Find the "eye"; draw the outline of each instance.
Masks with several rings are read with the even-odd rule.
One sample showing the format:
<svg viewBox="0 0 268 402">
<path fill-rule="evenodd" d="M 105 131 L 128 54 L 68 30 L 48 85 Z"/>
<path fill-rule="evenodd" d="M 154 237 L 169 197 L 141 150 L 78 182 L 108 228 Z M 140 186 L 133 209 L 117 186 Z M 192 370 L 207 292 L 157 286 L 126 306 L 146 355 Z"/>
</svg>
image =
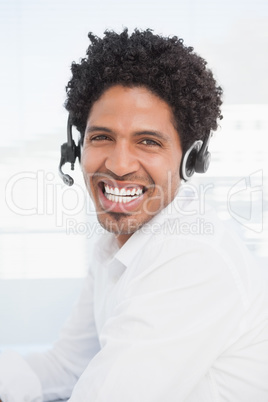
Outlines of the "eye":
<svg viewBox="0 0 268 402">
<path fill-rule="evenodd" d="M 99 134 L 101 135 L 96 135 L 89 138 L 89 141 L 92 142 L 110 141 L 112 140 L 108 137 L 108 136 L 104 134 Z"/>
<path fill-rule="evenodd" d="M 147 138 L 148 139 L 143 139 L 141 142 L 141 144 L 143 144 L 147 146 L 162 146 L 159 143 L 154 140 Z"/>
</svg>

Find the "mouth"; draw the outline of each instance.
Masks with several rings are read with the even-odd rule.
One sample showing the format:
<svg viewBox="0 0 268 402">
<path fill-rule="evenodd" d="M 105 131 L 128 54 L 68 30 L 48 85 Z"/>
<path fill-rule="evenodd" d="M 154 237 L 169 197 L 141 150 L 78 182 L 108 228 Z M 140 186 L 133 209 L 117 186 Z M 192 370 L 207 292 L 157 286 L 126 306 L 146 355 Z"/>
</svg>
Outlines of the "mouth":
<svg viewBox="0 0 268 402">
<path fill-rule="evenodd" d="M 147 190 L 147 187 L 138 184 L 106 181 L 102 181 L 98 183 L 100 198 L 101 203 L 103 207 L 111 212 L 120 212 L 127 213 L 132 211 L 136 209 L 139 204 L 143 201 L 144 195 Z"/>
<path fill-rule="evenodd" d="M 113 202 L 126 204 L 141 196 L 145 191 L 144 187 L 137 186 L 131 187 L 133 186 L 119 187 L 110 186 L 107 184 L 103 183 L 103 193 L 107 199 Z"/>
</svg>

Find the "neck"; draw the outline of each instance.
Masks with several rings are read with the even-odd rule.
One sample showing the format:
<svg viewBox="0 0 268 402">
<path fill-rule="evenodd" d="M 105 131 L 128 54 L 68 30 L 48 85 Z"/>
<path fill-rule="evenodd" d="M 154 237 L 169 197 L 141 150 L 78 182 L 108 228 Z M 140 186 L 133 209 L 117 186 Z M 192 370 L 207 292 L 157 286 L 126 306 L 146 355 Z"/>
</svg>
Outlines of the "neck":
<svg viewBox="0 0 268 402">
<path fill-rule="evenodd" d="M 132 235 L 133 233 L 129 234 L 122 234 L 116 235 L 116 240 L 119 247 L 120 249 L 123 246 Z"/>
</svg>

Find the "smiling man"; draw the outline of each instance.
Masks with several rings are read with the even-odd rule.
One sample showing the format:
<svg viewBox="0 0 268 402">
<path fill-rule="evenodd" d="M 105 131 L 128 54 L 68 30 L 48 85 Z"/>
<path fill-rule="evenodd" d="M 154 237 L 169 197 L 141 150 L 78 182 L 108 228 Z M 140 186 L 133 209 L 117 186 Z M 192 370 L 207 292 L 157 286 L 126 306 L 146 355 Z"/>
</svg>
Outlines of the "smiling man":
<svg viewBox="0 0 268 402">
<path fill-rule="evenodd" d="M 96 245 L 83 291 L 60 337 L 51 350 L 22 358 L 15 353 L 5 352 L 0 357 L 0 396 L 3 402 L 34 402 L 68 398 L 72 402 L 268 402 L 268 359 L 267 292 L 266 285 L 251 256 L 240 240 L 223 225 L 208 205 L 201 204 L 202 196 L 196 188 L 191 195 L 183 183 L 195 172 L 205 173 L 210 159 L 208 148 L 211 131 L 216 130 L 220 113 L 222 89 L 217 85 L 205 61 L 175 37 L 167 38 L 153 34 L 150 30 L 129 32 L 125 30 L 120 34 L 108 31 L 101 39 L 89 33 L 90 43 L 86 58 L 72 65 L 72 77 L 68 84 L 66 107 L 70 114 L 71 124 L 76 126 L 81 135 L 81 165 L 86 186 L 94 203 L 98 220 L 105 230 Z M 211 230 L 203 230 L 205 223 Z"/>
<path fill-rule="evenodd" d="M 172 111 L 168 104 L 144 87 L 126 87 L 119 84 L 107 89 L 104 93 L 94 104 L 90 112 L 86 128 L 81 162 L 87 187 L 91 196 L 94 201 L 99 221 L 104 228 L 114 233 L 120 246 L 139 228 L 167 205 L 174 198 L 180 183 L 180 168 L 182 152 L 178 133 L 174 126 Z"/>
</svg>

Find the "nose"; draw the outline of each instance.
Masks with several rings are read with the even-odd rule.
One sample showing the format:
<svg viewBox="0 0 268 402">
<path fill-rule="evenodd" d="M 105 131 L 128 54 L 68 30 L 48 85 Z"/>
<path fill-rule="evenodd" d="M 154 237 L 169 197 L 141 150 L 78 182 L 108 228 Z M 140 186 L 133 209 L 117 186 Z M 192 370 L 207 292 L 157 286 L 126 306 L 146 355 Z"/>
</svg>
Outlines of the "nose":
<svg viewBox="0 0 268 402">
<path fill-rule="evenodd" d="M 136 172 L 139 168 L 139 162 L 134 150 L 129 144 L 122 141 L 115 144 L 110 153 L 107 157 L 105 163 L 105 167 L 110 171 L 116 175 L 121 177 L 126 175 L 132 173 Z"/>
</svg>

